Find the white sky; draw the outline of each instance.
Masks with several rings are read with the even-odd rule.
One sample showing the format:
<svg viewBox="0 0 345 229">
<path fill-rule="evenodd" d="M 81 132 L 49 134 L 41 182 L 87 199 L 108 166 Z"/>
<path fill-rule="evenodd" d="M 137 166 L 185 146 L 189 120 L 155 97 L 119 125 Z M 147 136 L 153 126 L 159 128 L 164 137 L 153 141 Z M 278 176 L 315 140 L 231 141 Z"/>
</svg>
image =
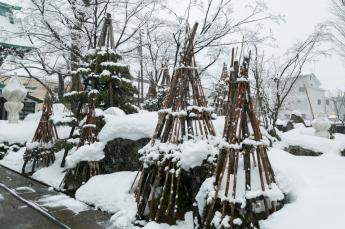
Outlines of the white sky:
<svg viewBox="0 0 345 229">
<path fill-rule="evenodd" d="M 279 49 L 276 50 L 278 54 L 282 54 L 285 50 L 293 45 L 296 41 L 305 39 L 313 30 L 316 24 L 329 20 L 332 17 L 330 12 L 331 0 L 264 0 L 267 4 L 269 8 L 269 12 L 273 14 L 281 14 L 285 15 L 286 22 L 279 25 L 272 24 L 272 27 Z M 324 57 L 320 57 L 318 62 L 309 64 L 305 68 L 304 73 L 315 73 L 322 83 L 322 87 L 331 91 L 335 92 L 336 89 L 340 89 L 345 90 L 345 60 L 343 60 L 333 51 L 330 56 Z M 167 4 L 181 12 L 185 12 L 185 6 L 188 4 L 189 0 L 165 0 Z M 242 5 L 244 9 L 246 3 L 254 0 L 233 0 L 234 5 L 236 5 L 235 14 L 241 11 Z M 0 0 L 1 1 L 11 3 L 16 1 L 20 2 L 24 0 Z M 327 49 L 333 45 L 325 44 Z M 222 63 L 215 67 L 221 69 Z"/>
<path fill-rule="evenodd" d="M 280 13 L 285 15 L 286 23 L 283 23 L 278 26 L 276 24 L 273 28 L 273 31 L 281 50 L 284 51 L 289 47 L 297 40 L 306 38 L 313 30 L 315 25 L 330 19 L 332 16 L 330 11 L 331 5 L 331 0 L 266 0 L 269 10 L 273 13 Z M 305 68 L 305 73 L 313 72 L 319 78 L 322 83 L 322 87 L 333 92 L 337 89 L 345 90 L 345 62 L 338 56 L 334 50 L 329 57 L 320 57 L 318 62 L 310 64 Z M 329 44 L 325 44 L 325 47 L 331 47 L 336 48 Z"/>
<path fill-rule="evenodd" d="M 331 8 L 331 0 L 264 0 L 268 7 L 268 12 L 276 15 L 281 14 L 285 16 L 286 22 L 283 22 L 278 25 L 270 23 L 276 40 L 276 44 L 278 47 L 274 52 L 279 55 L 281 55 L 297 41 L 306 39 L 314 30 L 314 27 L 318 24 L 330 20 L 332 16 L 330 8 Z M 323 88 L 335 93 L 336 89 L 345 90 L 345 61 L 341 59 L 339 55 L 337 55 L 335 50 L 329 52 L 330 55 L 325 57 L 319 57 L 317 62 L 308 64 L 305 67 L 303 73 L 313 73 L 320 79 Z M 165 0 L 169 5 L 180 13 L 184 12 L 189 0 Z M 253 2 L 257 0 L 233 0 L 235 15 L 241 15 L 245 10 L 245 5 L 249 2 Z M 198 12 L 191 12 L 192 19 L 189 23 L 193 23 L 193 20 L 197 20 L 198 16 Z M 221 71 L 222 63 L 217 63 L 215 67 L 212 68 L 213 71 Z M 330 43 L 324 43 L 324 49 L 336 48 Z M 272 51 L 269 49 L 264 53 L 269 53 Z M 201 0 L 193 0 L 197 2 Z"/>
</svg>

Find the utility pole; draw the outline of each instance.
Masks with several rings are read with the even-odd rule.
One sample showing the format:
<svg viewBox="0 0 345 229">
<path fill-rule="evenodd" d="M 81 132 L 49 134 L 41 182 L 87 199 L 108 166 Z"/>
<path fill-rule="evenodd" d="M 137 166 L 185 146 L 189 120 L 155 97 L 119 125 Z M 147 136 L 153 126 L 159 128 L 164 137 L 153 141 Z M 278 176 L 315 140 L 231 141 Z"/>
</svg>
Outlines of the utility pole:
<svg viewBox="0 0 345 229">
<path fill-rule="evenodd" d="M 312 106 L 309 95 L 307 89 L 306 85 L 304 83 L 305 90 L 307 97 L 311 112 L 313 120 L 314 118 L 315 120 L 315 118 Z"/>
<path fill-rule="evenodd" d="M 139 30 L 139 43 L 138 50 L 140 65 L 140 74 L 138 86 L 140 86 L 139 92 L 140 94 L 139 98 L 140 98 L 139 102 L 143 103 L 144 101 L 143 84 L 143 58 L 142 41 L 142 30 Z"/>
</svg>

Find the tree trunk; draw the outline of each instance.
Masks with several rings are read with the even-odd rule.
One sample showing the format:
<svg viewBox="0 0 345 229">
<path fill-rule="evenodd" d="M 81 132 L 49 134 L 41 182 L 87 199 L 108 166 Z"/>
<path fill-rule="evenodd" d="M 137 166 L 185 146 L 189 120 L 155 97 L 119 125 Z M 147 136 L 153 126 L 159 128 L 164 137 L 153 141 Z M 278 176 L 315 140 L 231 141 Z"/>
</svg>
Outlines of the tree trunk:
<svg viewBox="0 0 345 229">
<path fill-rule="evenodd" d="M 59 102 L 61 102 L 63 98 L 64 90 L 64 79 L 61 73 L 58 73 L 58 96 Z"/>
</svg>

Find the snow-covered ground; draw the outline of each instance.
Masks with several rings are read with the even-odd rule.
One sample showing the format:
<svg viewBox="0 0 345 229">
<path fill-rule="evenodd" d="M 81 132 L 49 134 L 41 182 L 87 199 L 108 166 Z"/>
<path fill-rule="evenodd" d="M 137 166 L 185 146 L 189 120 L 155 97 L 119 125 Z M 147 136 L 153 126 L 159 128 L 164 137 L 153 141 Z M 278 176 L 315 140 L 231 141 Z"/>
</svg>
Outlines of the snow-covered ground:
<svg viewBox="0 0 345 229">
<path fill-rule="evenodd" d="M 343 208 L 345 201 L 345 157 L 340 156 L 340 151 L 345 148 L 345 135 L 336 134 L 334 140 L 323 138 L 316 136 L 313 128 L 299 126 L 295 129 L 285 133 L 281 133 L 282 141 L 274 144 L 273 148 L 270 148 L 269 155 L 271 162 L 276 174 L 277 183 L 282 190 L 288 194 L 290 202 L 267 219 L 261 222 L 261 228 L 266 229 L 289 229 L 293 228 L 304 229 L 344 228 L 343 219 L 345 215 Z M 135 219 L 136 205 L 134 197 L 130 190 L 136 172 L 124 172 L 95 176 L 77 190 L 76 199 L 95 206 L 100 209 L 113 213 L 112 222 L 113 228 L 137 228 L 130 223 Z M 143 137 L 151 137 L 156 124 L 157 113 L 138 113 L 140 114 L 122 116 L 112 115 L 106 116 L 107 122 L 100 139 L 105 142 L 117 137 L 136 139 Z M 57 188 L 64 175 L 64 170 L 59 167 L 63 151 L 56 154 L 57 161 L 48 168 L 43 168 L 34 173 L 33 177 Z M 5 128 L 10 128 L 9 133 L 18 131 L 26 125 L 25 133 L 8 135 L 4 129 L 0 129 L 0 143 L 4 139 L 8 140 L 13 137 L 14 142 L 18 142 L 18 139 L 31 139 L 37 122 L 31 120 L 17 124 L 12 124 Z M 145 225 L 144 229 L 192 229 L 192 213 L 186 213 L 185 220 L 174 226 L 152 222 Z M 299 145 L 306 148 L 323 152 L 323 155 L 317 157 L 295 156 L 290 154 L 282 149 L 290 144 Z M 10 152 L 0 163 L 13 169 L 20 171 L 23 162 L 22 158 L 25 148 L 21 148 L 18 152 Z M 224 123 L 224 117 L 220 117 L 213 121 L 217 134 L 221 136 Z M 41 201 L 48 204 L 49 198 Z M 75 203 L 76 205 L 77 210 L 79 205 Z"/>
</svg>

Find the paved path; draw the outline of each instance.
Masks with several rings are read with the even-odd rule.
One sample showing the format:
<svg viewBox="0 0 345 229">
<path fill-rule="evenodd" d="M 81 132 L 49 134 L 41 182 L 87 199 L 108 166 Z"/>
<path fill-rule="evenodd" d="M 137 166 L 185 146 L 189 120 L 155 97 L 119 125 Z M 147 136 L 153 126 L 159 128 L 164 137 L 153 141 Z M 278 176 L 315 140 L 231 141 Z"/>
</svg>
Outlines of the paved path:
<svg viewBox="0 0 345 229">
<path fill-rule="evenodd" d="M 20 197 L 37 205 L 53 217 L 63 224 L 73 229 L 91 229 L 106 228 L 110 215 L 93 209 L 84 204 L 56 191 L 50 189 L 46 186 L 35 181 L 26 178 L 1 166 L 0 167 L 0 184 L 5 186 L 10 189 L 15 191 Z M 41 213 L 16 198 L 3 188 L 0 186 L 0 229 L 48 229 L 63 228 L 49 219 Z"/>
</svg>

